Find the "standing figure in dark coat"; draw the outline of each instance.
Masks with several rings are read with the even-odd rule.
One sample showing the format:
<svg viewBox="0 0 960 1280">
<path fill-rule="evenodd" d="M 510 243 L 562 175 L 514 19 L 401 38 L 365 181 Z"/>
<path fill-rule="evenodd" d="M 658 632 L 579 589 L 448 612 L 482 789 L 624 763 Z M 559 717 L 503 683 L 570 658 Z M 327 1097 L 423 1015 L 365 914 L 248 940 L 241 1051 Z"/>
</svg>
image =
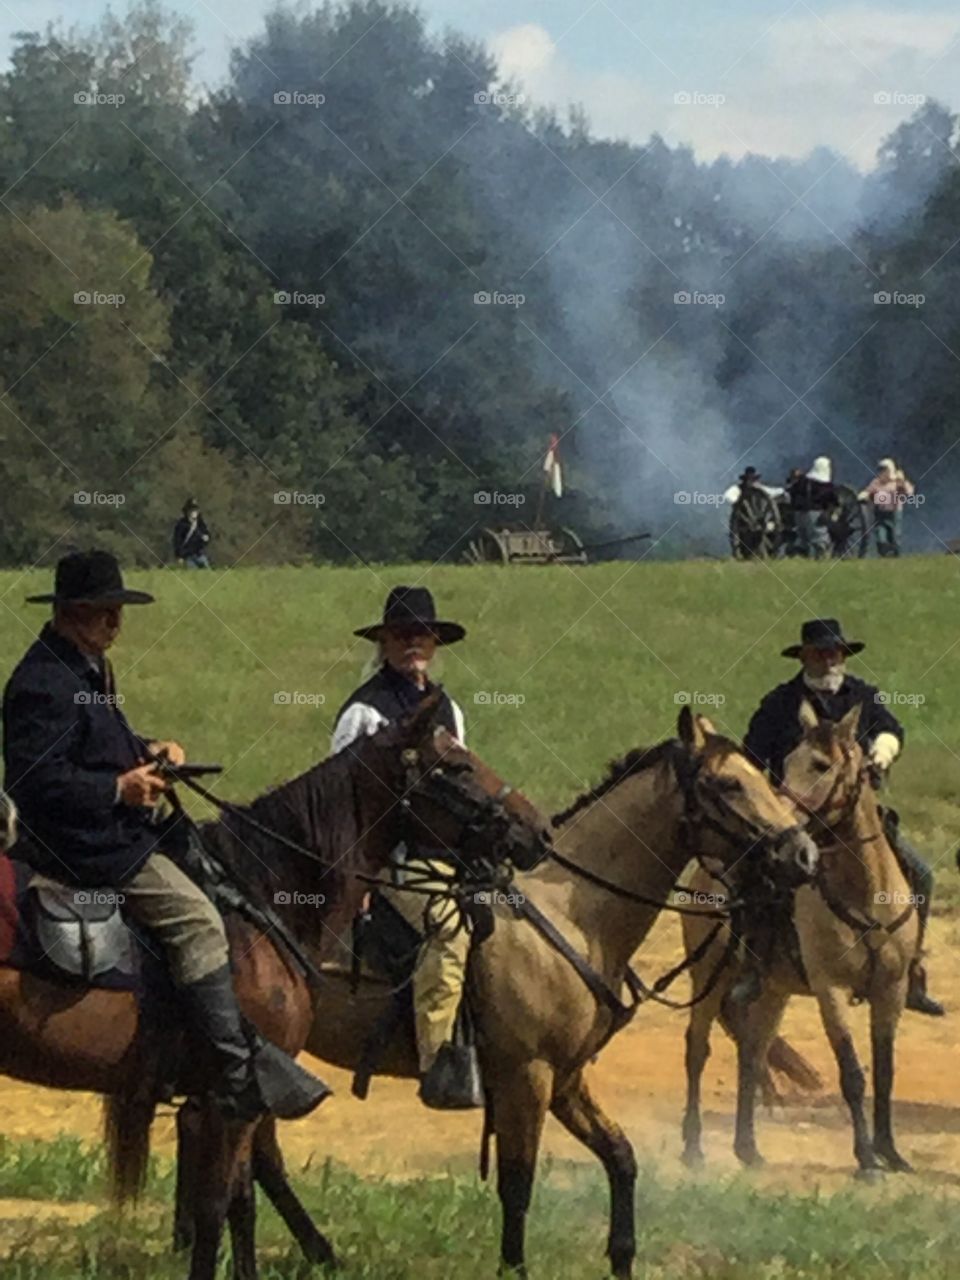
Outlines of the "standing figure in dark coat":
<svg viewBox="0 0 960 1280">
<path fill-rule="evenodd" d="M 271 1045 L 268 1053 L 242 1022 L 235 996 L 223 920 L 208 896 L 159 846 L 159 829 L 151 821 L 155 805 L 168 785 L 156 768 L 158 758 L 181 765 L 185 752 L 176 742 L 150 740 L 135 733 L 125 718 L 106 652 L 120 633 L 123 606 L 150 604 L 152 595 L 125 588 L 116 559 L 104 550 L 66 555 L 57 566 L 54 592 L 30 600 L 53 604 L 53 615 L 13 672 L 3 694 L 4 787 L 19 811 L 18 856 L 46 875 L 81 886 L 121 890 L 124 914 L 149 930 L 164 951 L 191 1030 L 208 1046 L 220 1076 L 212 1096 L 225 1114 L 252 1118 L 267 1111 L 261 1090 L 265 1070 L 290 1086 L 291 1116 L 311 1110 L 330 1091 Z"/>
<path fill-rule="evenodd" d="M 832 480 L 832 463 L 829 457 L 817 456 L 808 472 L 789 481 L 787 489 L 796 522 L 797 538 L 796 547 L 797 553 L 808 558 L 823 559 L 829 555 L 831 546 L 829 528 L 830 514 L 837 504 L 836 494 Z"/>
<path fill-rule="evenodd" d="M 883 778 L 900 753 L 904 739 L 903 729 L 878 689 L 845 670 L 846 658 L 863 650 L 863 642 L 845 640 L 837 619 L 815 619 L 803 624 L 800 643 L 783 649 L 783 656 L 800 660 L 803 666 L 796 676 L 768 693 L 751 719 L 744 744 L 745 751 L 776 785 L 781 784 L 785 759 L 800 742 L 803 732 L 798 714 L 803 700 L 810 702 L 820 719 L 837 722 L 856 705 L 861 708 L 857 738 L 872 769 Z M 884 813 L 886 834 L 915 898 L 922 946 L 933 890 L 933 874 L 928 864 L 902 835 L 896 813 L 888 808 Z M 911 968 L 907 1008 L 937 1017 L 945 1013 L 942 1005 L 927 994 L 925 970 L 918 955 Z"/>
<path fill-rule="evenodd" d="M 176 559 L 186 567 L 197 568 L 211 568 L 207 552 L 210 536 L 209 530 L 201 513 L 196 499 L 190 497 L 184 505 L 182 514 L 175 524 L 173 534 L 173 548 Z"/>
</svg>

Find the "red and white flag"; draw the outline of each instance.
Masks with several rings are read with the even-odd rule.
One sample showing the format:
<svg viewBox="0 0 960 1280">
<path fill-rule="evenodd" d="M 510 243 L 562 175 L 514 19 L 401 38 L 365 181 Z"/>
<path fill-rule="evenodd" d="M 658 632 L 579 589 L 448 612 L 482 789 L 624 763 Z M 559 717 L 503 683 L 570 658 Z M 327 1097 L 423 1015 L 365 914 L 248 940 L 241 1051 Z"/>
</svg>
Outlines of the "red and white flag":
<svg viewBox="0 0 960 1280">
<path fill-rule="evenodd" d="M 561 498 L 563 491 L 561 466 L 559 458 L 559 437 L 555 433 L 551 435 L 548 449 L 543 466 L 545 474 L 545 483 L 550 487 L 557 498 Z"/>
</svg>

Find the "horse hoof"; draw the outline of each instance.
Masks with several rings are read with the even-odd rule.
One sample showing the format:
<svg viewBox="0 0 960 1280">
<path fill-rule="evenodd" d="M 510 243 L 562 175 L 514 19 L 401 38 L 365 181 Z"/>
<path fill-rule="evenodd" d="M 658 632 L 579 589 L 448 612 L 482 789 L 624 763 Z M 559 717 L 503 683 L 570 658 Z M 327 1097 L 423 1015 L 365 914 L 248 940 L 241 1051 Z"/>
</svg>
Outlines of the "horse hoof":
<svg viewBox="0 0 960 1280">
<path fill-rule="evenodd" d="M 879 1157 L 882 1161 L 886 1170 L 890 1172 L 909 1173 L 914 1173 L 913 1166 L 904 1158 L 894 1151 L 887 1153 L 877 1153 Z"/>
<path fill-rule="evenodd" d="M 752 1151 L 736 1152 L 737 1157 L 744 1167 L 752 1169 L 759 1169 L 765 1166 L 766 1162 L 757 1149 Z"/>
<path fill-rule="evenodd" d="M 878 1167 L 859 1168 L 854 1175 L 855 1180 L 869 1184 L 874 1184 L 881 1183 L 884 1179 L 884 1172 L 882 1168 Z"/>
<path fill-rule="evenodd" d="M 705 1158 L 703 1152 L 698 1149 L 685 1149 L 681 1156 L 681 1161 L 687 1168 L 694 1169 L 701 1168 L 705 1162 Z"/>
</svg>

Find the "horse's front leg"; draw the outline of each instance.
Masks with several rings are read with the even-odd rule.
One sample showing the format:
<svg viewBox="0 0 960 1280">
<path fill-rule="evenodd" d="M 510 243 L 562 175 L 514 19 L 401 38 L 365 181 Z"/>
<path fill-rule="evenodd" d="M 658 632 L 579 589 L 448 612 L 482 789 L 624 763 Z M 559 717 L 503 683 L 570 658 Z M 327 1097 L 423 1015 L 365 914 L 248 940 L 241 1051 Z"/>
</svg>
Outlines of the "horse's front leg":
<svg viewBox="0 0 960 1280">
<path fill-rule="evenodd" d="M 256 1213 L 255 1190 L 250 1164 L 245 1160 L 237 1169 L 233 1193 L 230 1200 L 228 1215 L 231 1244 L 233 1280 L 257 1280 L 256 1237 Z"/>
<path fill-rule="evenodd" d="M 841 1091 L 850 1113 L 854 1132 L 854 1152 L 861 1175 L 868 1175 L 880 1169 L 866 1122 L 864 1107 L 865 1085 L 864 1073 L 858 1058 L 852 1037 L 841 1010 L 841 991 L 837 988 L 825 988 L 815 991 L 823 1025 L 837 1061 Z"/>
<path fill-rule="evenodd" d="M 289 1183 L 276 1134 L 276 1121 L 270 1116 L 259 1123 L 254 1140 L 253 1161 L 253 1175 L 295 1238 L 306 1260 L 311 1263 L 333 1267 L 338 1266 L 338 1261 L 330 1241 L 318 1230 Z"/>
<path fill-rule="evenodd" d="M 637 1169 L 633 1148 L 620 1127 L 607 1117 L 592 1097 L 582 1077 L 578 1075 L 570 1086 L 554 1099 L 551 1109 L 558 1120 L 591 1151 L 599 1158 L 607 1173 L 611 1191 L 611 1216 L 607 1251 L 613 1275 L 617 1280 L 631 1280 L 636 1249 L 635 1240 L 635 1192 Z"/>
<path fill-rule="evenodd" d="M 543 1124 L 550 1103 L 553 1086 L 553 1071 L 548 1063 L 540 1061 L 514 1065 L 501 1062 L 497 1064 L 497 1081 L 493 1089 L 493 1112 L 497 1146 L 498 1192 L 502 1207 L 501 1274 L 511 1271 L 519 1275 L 526 1275 L 525 1256 L 525 1229 Z"/>
<path fill-rule="evenodd" d="M 201 1114 L 198 1104 L 189 1098 L 178 1110 L 176 1120 L 177 1152 L 174 1227 L 174 1251 L 181 1251 L 191 1248 L 195 1234 L 196 1179 L 197 1165 L 201 1151 Z"/>
<path fill-rule="evenodd" d="M 701 1105 L 701 1089 L 702 1075 L 711 1052 L 710 1041 L 711 1030 L 720 1008 L 726 984 L 721 982 L 711 995 L 695 1004 L 691 1009 L 685 1039 L 685 1064 L 687 1084 L 687 1097 L 682 1129 L 684 1144 L 682 1159 L 689 1168 L 703 1164 Z M 693 994 L 696 998 L 705 978 L 701 970 L 693 970 Z"/>
<path fill-rule="evenodd" d="M 894 1050 L 896 1030 L 906 995 L 906 978 L 899 983 L 889 985 L 880 998 L 870 1001 L 870 1017 L 874 1086 L 874 1152 L 891 1171 L 911 1172 L 913 1167 L 898 1153 L 894 1140 L 892 1122 L 892 1095 L 894 1075 Z"/>
</svg>

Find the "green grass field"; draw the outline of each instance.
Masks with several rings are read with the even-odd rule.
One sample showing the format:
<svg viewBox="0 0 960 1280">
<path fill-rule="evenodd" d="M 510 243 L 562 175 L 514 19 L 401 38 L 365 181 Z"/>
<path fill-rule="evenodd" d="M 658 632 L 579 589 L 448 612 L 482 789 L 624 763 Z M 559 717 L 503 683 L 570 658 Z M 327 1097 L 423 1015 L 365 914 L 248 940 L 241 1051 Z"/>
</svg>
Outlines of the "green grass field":
<svg viewBox="0 0 960 1280">
<path fill-rule="evenodd" d="M 908 745 L 890 790 L 910 832 L 939 868 L 940 902 L 954 900 L 960 736 L 956 672 L 960 646 L 960 564 L 949 556 L 883 562 L 741 565 L 716 562 L 610 564 L 579 570 L 396 566 L 367 569 L 263 569 L 191 574 L 169 570 L 131 576 L 159 598 L 152 608 L 131 609 L 113 659 L 130 720 L 145 732 L 181 739 L 192 759 L 221 761 L 228 769 L 218 788 L 229 798 L 245 799 L 324 757 L 336 709 L 358 680 L 370 646 L 350 633 L 378 616 L 390 585 L 423 580 L 436 594 L 441 615 L 464 622 L 470 637 L 442 655 L 442 680 L 465 708 L 470 744 L 546 809 L 558 807 L 600 775 L 608 758 L 672 735 L 681 698 L 702 709 L 725 731 L 739 738 L 761 694 L 796 668 L 778 655 L 809 615 L 835 615 L 869 647 L 850 667 L 888 691 L 907 729 Z M 954 1204 L 900 1184 L 825 1198 L 760 1192 L 743 1179 L 668 1186 L 648 1172 L 642 1182 L 638 1219 L 643 1277 L 906 1277 L 939 1280 L 955 1275 L 960 1239 Z M 488 1277 L 495 1272 L 496 1202 L 488 1190 L 463 1177 L 388 1184 L 330 1168 L 301 1175 L 300 1186 L 321 1221 L 331 1227 L 348 1263 L 344 1276 L 396 1280 Z M 157 1169 L 146 1205 L 134 1219 L 119 1221 L 105 1214 L 65 1231 L 39 1220 L 25 1235 L 0 1219 L 0 1276 L 20 1280 L 181 1276 L 183 1264 L 168 1257 L 170 1173 Z M 535 1275 L 565 1280 L 601 1277 L 605 1203 L 600 1171 L 561 1168 L 538 1191 L 529 1240 Z M 0 1196 L 101 1203 L 100 1158 L 65 1140 L 45 1147 L 0 1144 Z M 0 670 L 9 671 L 45 617 L 44 607 L 22 605 L 23 596 L 47 588 L 48 573 L 0 574 Z M 298 1271 L 276 1222 L 266 1214 L 261 1236 L 266 1277 L 294 1277 Z"/>
</svg>

